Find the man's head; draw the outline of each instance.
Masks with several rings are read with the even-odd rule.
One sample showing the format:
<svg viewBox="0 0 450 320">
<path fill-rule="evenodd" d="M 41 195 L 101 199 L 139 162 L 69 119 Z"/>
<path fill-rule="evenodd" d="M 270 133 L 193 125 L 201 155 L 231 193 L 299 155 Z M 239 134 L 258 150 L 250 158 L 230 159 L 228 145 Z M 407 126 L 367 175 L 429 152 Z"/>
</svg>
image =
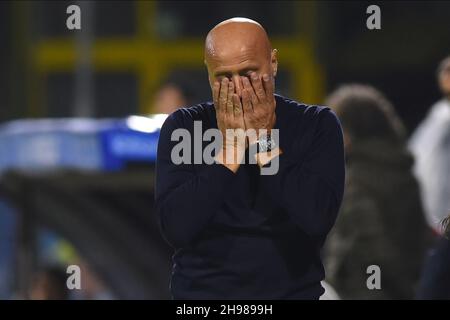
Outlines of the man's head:
<svg viewBox="0 0 450 320">
<path fill-rule="evenodd" d="M 236 92 L 240 97 L 242 86 L 240 77 L 249 77 L 252 72 L 256 72 L 260 78 L 265 73 L 271 76 L 273 82 L 277 72 L 277 51 L 272 49 L 268 36 L 263 27 L 258 23 L 252 20 L 245 18 L 233 18 L 224 21 L 215 26 L 207 35 L 205 43 L 205 63 L 207 67 L 210 86 L 213 88 L 213 84 L 215 80 L 220 82 L 223 77 L 227 77 L 233 82 Z"/>
<path fill-rule="evenodd" d="M 437 73 L 439 86 L 443 95 L 449 99 L 450 99 L 450 56 L 448 56 L 441 62 L 438 68 Z"/>
</svg>

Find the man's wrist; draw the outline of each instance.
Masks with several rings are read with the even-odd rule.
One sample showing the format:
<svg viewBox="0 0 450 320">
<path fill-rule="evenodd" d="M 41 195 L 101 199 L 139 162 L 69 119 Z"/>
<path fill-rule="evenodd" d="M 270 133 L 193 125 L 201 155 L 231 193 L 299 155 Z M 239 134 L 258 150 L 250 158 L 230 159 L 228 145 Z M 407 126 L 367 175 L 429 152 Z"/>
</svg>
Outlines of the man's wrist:
<svg viewBox="0 0 450 320">
<path fill-rule="evenodd" d="M 282 150 L 278 147 L 276 147 L 276 148 L 272 150 L 267 152 L 263 152 L 257 153 L 255 155 L 255 159 L 257 163 L 260 168 L 264 166 L 270 162 L 271 160 L 280 155 L 283 153 Z"/>
<path fill-rule="evenodd" d="M 229 145 L 222 147 L 218 154 L 216 155 L 215 159 L 216 163 L 222 164 L 232 171 L 236 173 L 245 155 L 245 145 L 236 144 L 234 145 Z"/>
<path fill-rule="evenodd" d="M 247 147 L 249 147 L 256 144 L 258 141 L 258 137 L 255 135 L 248 135 L 247 138 L 248 140 Z"/>
</svg>

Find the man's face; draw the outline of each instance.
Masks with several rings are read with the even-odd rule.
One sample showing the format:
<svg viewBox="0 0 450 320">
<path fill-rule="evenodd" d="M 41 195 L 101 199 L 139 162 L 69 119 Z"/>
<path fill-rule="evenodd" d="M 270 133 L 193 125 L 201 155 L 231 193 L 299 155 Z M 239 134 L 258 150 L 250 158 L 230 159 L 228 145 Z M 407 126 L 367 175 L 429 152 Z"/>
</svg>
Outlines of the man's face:
<svg viewBox="0 0 450 320">
<path fill-rule="evenodd" d="M 449 100 L 450 98 L 450 63 L 448 63 L 443 69 L 440 73 L 439 78 L 439 85 L 442 92 Z"/>
<path fill-rule="evenodd" d="M 242 85 L 242 81 L 241 77 L 249 77 L 254 71 L 261 79 L 264 73 L 272 77 L 272 82 L 275 75 L 277 62 L 275 49 L 269 53 L 268 50 L 262 50 L 256 46 L 243 46 L 241 47 L 236 47 L 222 48 L 216 51 L 216 54 L 208 59 L 207 64 L 209 80 L 211 88 L 212 88 L 215 81 L 220 82 L 225 76 L 231 81 L 233 81 L 236 93 L 241 97 Z"/>
</svg>

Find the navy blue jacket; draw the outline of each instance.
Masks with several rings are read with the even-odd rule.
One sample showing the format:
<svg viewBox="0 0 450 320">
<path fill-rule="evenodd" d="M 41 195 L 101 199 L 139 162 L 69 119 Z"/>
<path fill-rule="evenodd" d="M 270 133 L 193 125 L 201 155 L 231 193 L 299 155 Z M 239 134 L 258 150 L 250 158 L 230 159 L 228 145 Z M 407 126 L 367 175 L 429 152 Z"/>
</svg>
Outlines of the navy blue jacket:
<svg viewBox="0 0 450 320">
<path fill-rule="evenodd" d="M 171 141 L 171 133 L 178 128 L 186 128 L 194 136 L 194 121 L 202 121 L 202 132 L 210 128 L 217 128 L 215 109 L 212 102 L 199 104 L 192 107 L 179 109 L 168 117 L 161 130 L 157 154 L 156 175 L 156 201 L 159 223 L 164 237 L 175 249 L 173 271 L 170 283 L 173 299 L 317 299 L 324 291 L 320 284 L 324 277 L 324 271 L 320 255 L 321 248 L 336 219 L 343 195 L 345 170 L 342 130 L 337 117 L 329 108 L 302 104 L 275 94 L 276 102 L 276 123 L 275 128 L 279 129 L 279 143 L 283 153 L 279 158 L 279 169 L 276 175 L 261 175 L 257 164 L 242 164 L 236 174 L 221 164 L 187 164 L 175 165 L 171 160 L 172 147 L 179 141 Z M 205 141 L 203 147 L 211 142 Z"/>
</svg>

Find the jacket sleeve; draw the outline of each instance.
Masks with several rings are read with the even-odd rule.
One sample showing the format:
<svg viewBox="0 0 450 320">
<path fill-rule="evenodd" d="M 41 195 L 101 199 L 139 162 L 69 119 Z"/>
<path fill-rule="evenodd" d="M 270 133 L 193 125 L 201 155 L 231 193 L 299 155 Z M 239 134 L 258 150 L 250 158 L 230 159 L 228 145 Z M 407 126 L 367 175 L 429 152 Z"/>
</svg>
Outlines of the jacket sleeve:
<svg viewBox="0 0 450 320">
<path fill-rule="evenodd" d="M 180 118 L 183 114 L 177 111 L 167 118 L 161 130 L 158 144 L 156 168 L 156 175 L 155 198 L 158 222 L 161 232 L 169 244 L 176 248 L 187 247 L 206 226 L 223 201 L 227 189 L 235 174 L 223 165 L 214 162 L 198 174 L 194 169 L 194 164 L 174 164 L 171 158 L 172 148 L 180 141 L 171 141 L 172 132 L 178 128 L 182 128 Z"/>
<path fill-rule="evenodd" d="M 293 221 L 307 234 L 311 236 L 319 236 L 326 235 L 334 224 L 342 200 L 345 176 L 345 167 L 342 130 L 339 121 L 334 113 L 330 109 L 325 109 L 319 120 L 316 132 L 312 137 L 312 142 L 308 144 L 308 150 L 303 150 L 305 155 L 300 161 L 297 150 L 301 144 L 293 143 L 293 150 L 285 152 L 278 157 L 279 168 L 277 173 L 273 175 L 262 175 L 263 187 L 268 195 L 278 202 L 281 207 L 285 209 Z M 292 137 L 300 141 L 301 137 Z"/>
</svg>

